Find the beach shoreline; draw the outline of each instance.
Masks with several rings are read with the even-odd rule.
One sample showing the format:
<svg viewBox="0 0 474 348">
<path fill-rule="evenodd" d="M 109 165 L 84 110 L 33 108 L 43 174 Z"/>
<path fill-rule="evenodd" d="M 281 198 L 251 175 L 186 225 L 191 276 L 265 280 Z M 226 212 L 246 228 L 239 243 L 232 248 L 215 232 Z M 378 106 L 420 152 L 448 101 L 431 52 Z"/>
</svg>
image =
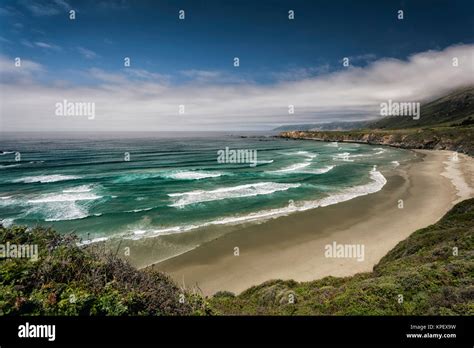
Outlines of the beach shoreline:
<svg viewBox="0 0 474 348">
<path fill-rule="evenodd" d="M 458 154 L 458 161 L 453 161 L 453 151 L 414 150 L 420 159 L 401 166 L 392 173 L 387 173 L 387 183 L 381 191 L 330 206 L 323 207 L 278 218 L 259 224 L 249 225 L 203 244 L 187 252 L 152 265 L 155 268 L 168 274 L 181 286 L 198 288 L 206 295 L 211 295 L 219 291 L 229 291 L 238 293 L 252 286 L 274 279 L 308 281 L 330 276 L 344 277 L 363 272 L 369 272 L 378 261 L 399 242 L 418 229 L 429 226 L 439 220 L 458 200 L 472 196 L 474 161 L 469 156 Z M 334 244 L 364 245 L 364 259 L 348 258 L 331 258 L 325 256 L 325 246 Z M 457 192 L 467 187 L 472 189 L 468 192 Z"/>
</svg>

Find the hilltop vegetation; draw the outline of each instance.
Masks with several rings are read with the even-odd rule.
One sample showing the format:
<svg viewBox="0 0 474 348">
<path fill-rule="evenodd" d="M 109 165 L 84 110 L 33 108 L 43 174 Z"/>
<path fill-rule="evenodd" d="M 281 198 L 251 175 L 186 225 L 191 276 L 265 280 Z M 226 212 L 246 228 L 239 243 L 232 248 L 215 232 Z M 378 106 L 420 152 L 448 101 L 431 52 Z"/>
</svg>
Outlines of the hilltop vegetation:
<svg viewBox="0 0 474 348">
<path fill-rule="evenodd" d="M 7 228 L 0 226 L 0 244 L 31 245 L 38 245 L 38 261 L 33 261 L 26 258 L 8 258 L 0 259 L 0 315 L 187 315 L 204 313 L 205 309 L 201 297 L 181 290 L 164 274 L 151 270 L 138 271 L 127 262 L 104 250 L 92 247 L 80 247 L 75 243 L 79 240 L 72 235 L 61 235 L 50 229 L 39 227 L 28 229 L 24 227 L 15 227 Z M 180 296 L 184 295 L 184 301 L 180 301 Z"/>
</svg>

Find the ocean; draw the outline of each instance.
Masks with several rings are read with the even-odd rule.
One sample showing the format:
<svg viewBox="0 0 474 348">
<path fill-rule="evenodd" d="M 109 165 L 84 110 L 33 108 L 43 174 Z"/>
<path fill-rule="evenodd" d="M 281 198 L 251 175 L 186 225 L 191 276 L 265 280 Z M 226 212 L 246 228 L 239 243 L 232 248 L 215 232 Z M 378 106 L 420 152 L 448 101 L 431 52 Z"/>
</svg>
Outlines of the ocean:
<svg viewBox="0 0 474 348">
<path fill-rule="evenodd" d="M 399 164 L 414 157 L 406 150 L 349 143 L 328 143 L 298 140 L 288 140 L 260 134 L 236 135 L 221 133 L 134 133 L 70 134 L 2 133 L 0 142 L 0 218 L 3 225 L 50 225 L 61 233 L 74 232 L 86 243 L 111 239 L 136 239 L 187 232 L 198 233 L 202 228 L 258 222 L 296 212 L 333 204 L 381 190 L 387 181 L 383 173 L 395 170 Z"/>
</svg>

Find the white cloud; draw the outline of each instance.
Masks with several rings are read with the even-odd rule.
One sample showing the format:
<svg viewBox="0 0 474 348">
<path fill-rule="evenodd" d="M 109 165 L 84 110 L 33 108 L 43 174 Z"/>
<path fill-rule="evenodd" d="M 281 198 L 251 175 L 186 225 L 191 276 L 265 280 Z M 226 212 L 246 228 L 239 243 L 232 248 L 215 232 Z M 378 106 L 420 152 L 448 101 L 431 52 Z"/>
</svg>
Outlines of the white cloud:
<svg viewBox="0 0 474 348">
<path fill-rule="evenodd" d="M 77 49 L 77 51 L 87 59 L 94 59 L 98 57 L 98 54 L 93 51 L 80 46 L 78 46 Z"/>
<path fill-rule="evenodd" d="M 61 48 L 59 46 L 49 43 L 38 41 L 33 43 L 35 44 L 34 45 L 41 48 L 48 49 L 57 50 L 61 50 Z"/>
<path fill-rule="evenodd" d="M 1 82 L 2 123 L 5 130 L 102 130 L 145 130 L 150 131 L 179 130 L 225 130 L 269 128 L 286 123 L 304 123 L 326 121 L 363 119 L 378 117 L 379 103 L 388 99 L 400 101 L 424 101 L 461 86 L 474 85 L 473 45 L 455 45 L 440 51 L 429 51 L 415 54 L 405 60 L 387 58 L 378 60 L 362 68 L 352 67 L 336 72 L 323 74 L 295 81 L 280 81 L 271 85 L 260 85 L 252 83 L 221 84 L 212 80 L 213 74 L 203 75 L 211 80 L 207 83 L 195 83 L 204 73 L 195 71 L 187 74 L 194 79 L 179 85 L 169 83 L 167 77 L 144 70 L 132 70 L 124 69 L 118 73 L 111 73 L 98 69 L 91 69 L 85 73 L 97 82 L 90 86 L 73 86 L 32 82 L 28 84 L 12 81 L 11 71 L 9 83 Z M 54 115 L 54 104 L 63 100 L 96 102 L 96 118 L 92 120 L 73 118 L 59 118 Z M 0 60 L 0 66 L 6 63 L 12 65 L 12 60 L 3 56 Z M 295 115 L 288 115 L 288 104 L 295 105 Z M 185 115 L 178 115 L 179 104 L 185 104 Z M 37 75 L 41 69 L 31 69 L 28 76 Z M 459 59 L 459 67 L 453 67 L 452 63 L 453 58 Z"/>
<path fill-rule="evenodd" d="M 34 47 L 34 44 L 29 41 L 25 39 L 23 39 L 19 42 L 21 42 L 21 44 L 27 47 L 32 48 Z"/>
<path fill-rule="evenodd" d="M 46 70 L 44 68 L 42 65 L 27 59 L 20 59 L 20 66 L 15 66 L 15 58 L 7 58 L 6 56 L 0 55 L 0 72 L 1 80 L 3 81 L 7 80 L 11 82 L 15 85 L 21 84 L 26 81 L 32 84 L 34 83 L 34 77 L 37 77 Z M 4 83 L 2 82 L 1 86 L 3 92 Z"/>
<path fill-rule="evenodd" d="M 64 0 L 54 0 L 54 4 L 55 3 L 60 7 L 66 10 L 72 9 L 71 8 L 71 6 Z"/>
<path fill-rule="evenodd" d="M 19 2 L 35 16 L 50 16 L 57 15 L 63 11 L 68 10 L 72 7 L 64 0 L 54 0 L 47 3 L 42 3 L 30 0 L 23 0 Z"/>
<path fill-rule="evenodd" d="M 201 70 L 192 69 L 190 70 L 185 70 L 181 72 L 184 76 L 194 78 L 213 79 L 217 78 L 217 77 L 221 76 L 221 73 L 217 71 L 213 71 Z"/>
</svg>

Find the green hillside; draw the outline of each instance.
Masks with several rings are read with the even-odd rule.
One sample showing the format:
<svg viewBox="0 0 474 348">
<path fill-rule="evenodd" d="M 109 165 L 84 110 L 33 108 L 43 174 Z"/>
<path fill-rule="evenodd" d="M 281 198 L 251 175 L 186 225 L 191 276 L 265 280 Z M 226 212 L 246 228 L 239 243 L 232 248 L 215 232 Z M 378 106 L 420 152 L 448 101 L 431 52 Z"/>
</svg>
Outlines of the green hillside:
<svg viewBox="0 0 474 348">
<path fill-rule="evenodd" d="M 474 87 L 468 87 L 456 91 L 428 103 L 420 105 L 420 116 L 419 120 L 413 120 L 413 118 L 405 116 L 389 116 L 369 124 L 366 128 L 373 129 L 397 129 L 442 126 L 465 125 L 474 124 Z"/>
</svg>

